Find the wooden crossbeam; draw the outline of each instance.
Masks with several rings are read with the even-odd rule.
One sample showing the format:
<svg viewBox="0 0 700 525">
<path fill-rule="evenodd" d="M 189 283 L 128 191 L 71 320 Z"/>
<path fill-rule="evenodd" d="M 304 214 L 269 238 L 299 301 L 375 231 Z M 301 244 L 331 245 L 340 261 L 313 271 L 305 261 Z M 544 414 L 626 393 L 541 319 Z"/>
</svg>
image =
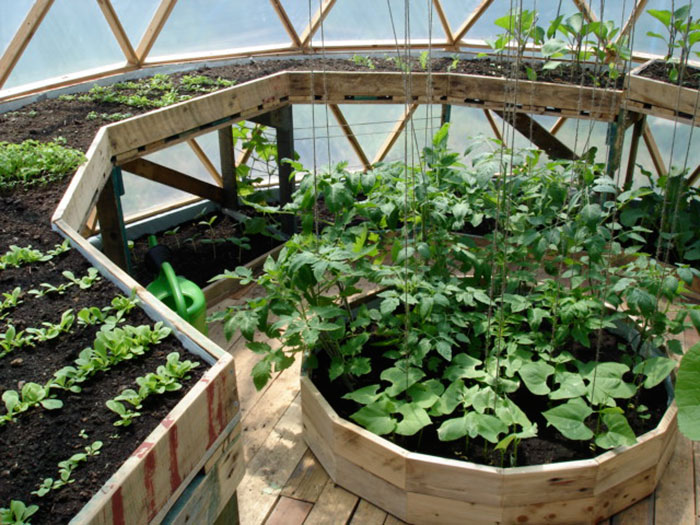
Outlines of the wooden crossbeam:
<svg viewBox="0 0 700 525">
<path fill-rule="evenodd" d="M 372 165 L 381 162 L 386 156 L 398 139 L 401 133 L 404 129 L 407 123 L 418 107 L 418 103 L 414 103 L 407 107 L 403 117 L 398 121 L 373 160 Z"/>
<path fill-rule="evenodd" d="M 588 22 L 597 22 L 597 17 L 586 0 L 572 0 L 577 7 L 582 13 Z"/>
<path fill-rule="evenodd" d="M 615 40 L 616 44 L 621 42 L 623 38 L 624 38 L 630 33 L 631 29 L 636 23 L 639 17 L 643 12 L 648 0 L 637 0 L 636 4 L 629 18 L 626 22 L 621 32 L 617 36 Z"/>
<path fill-rule="evenodd" d="M 32 6 L 0 59 L 0 87 L 2 87 L 33 36 L 53 3 L 53 0 L 36 0 Z"/>
<path fill-rule="evenodd" d="M 485 108 L 483 111 L 492 130 L 497 139 L 505 145 L 505 141 L 504 140 L 501 132 L 491 113 L 491 111 Z"/>
<path fill-rule="evenodd" d="M 236 166 L 234 157 L 233 130 L 232 125 L 218 130 L 219 153 L 222 173 L 222 186 L 224 190 L 225 207 L 232 209 L 238 209 L 239 205 L 238 200 L 238 193 L 236 171 Z"/>
<path fill-rule="evenodd" d="M 295 47 L 299 48 L 302 47 L 302 42 L 288 16 L 280 0 L 270 0 L 272 6 L 276 12 L 285 30 L 288 34 L 292 41 Z"/>
<path fill-rule="evenodd" d="M 646 121 L 644 122 L 642 135 L 645 143 L 650 155 L 656 171 L 659 176 L 667 175 L 667 171 L 660 151 L 652 133 L 651 129 Z"/>
<path fill-rule="evenodd" d="M 116 13 L 110 0 L 96 0 L 111 29 L 128 63 L 133 64 L 137 63 L 138 59 L 129 39 Z"/>
<path fill-rule="evenodd" d="M 433 4 L 446 36 L 449 47 L 454 45 L 453 33 L 441 2 L 441 0 L 433 0 Z"/>
<path fill-rule="evenodd" d="M 473 26 L 485 11 L 493 2 L 493 0 L 483 0 L 480 4 L 469 16 L 456 32 L 452 36 L 452 42 L 458 43 Z"/>
<path fill-rule="evenodd" d="M 688 178 L 688 185 L 691 186 L 695 185 L 695 184 L 698 180 L 699 177 L 700 179 L 700 165 L 699 165 Z"/>
<path fill-rule="evenodd" d="M 223 181 L 222 176 L 213 164 L 212 162 L 197 142 L 193 137 L 192 139 L 187 140 L 187 143 L 203 165 L 207 171 L 217 183 L 219 186 L 223 186 Z"/>
<path fill-rule="evenodd" d="M 175 170 L 147 160 L 142 158 L 137 158 L 122 165 L 123 169 L 136 175 L 180 190 L 210 200 L 220 203 L 224 203 L 224 190 L 217 186 L 204 182 Z"/>
<path fill-rule="evenodd" d="M 300 37 L 301 41 L 302 47 L 306 47 L 310 46 L 313 37 L 337 0 L 323 0 L 323 2 L 312 18 L 309 24 Z"/>
<path fill-rule="evenodd" d="M 536 121 L 529 116 L 523 113 L 517 113 L 506 115 L 501 111 L 495 111 L 499 116 L 514 127 L 520 133 L 553 158 L 574 160 L 580 158 L 571 149 L 553 135 Z"/>
<path fill-rule="evenodd" d="M 137 63 L 142 65 L 155 42 L 177 2 L 177 0 L 162 0 L 144 33 L 137 47 L 136 51 Z"/>
<path fill-rule="evenodd" d="M 563 127 L 568 118 L 566 117 L 559 117 L 555 123 L 549 131 L 550 134 L 555 135 L 557 134 L 559 130 Z"/>
<path fill-rule="evenodd" d="M 351 128 L 350 127 L 342 112 L 338 106 L 334 104 L 329 104 L 329 108 L 335 117 L 348 141 L 362 163 L 365 170 L 371 169 L 371 164 L 364 151 Z"/>
</svg>

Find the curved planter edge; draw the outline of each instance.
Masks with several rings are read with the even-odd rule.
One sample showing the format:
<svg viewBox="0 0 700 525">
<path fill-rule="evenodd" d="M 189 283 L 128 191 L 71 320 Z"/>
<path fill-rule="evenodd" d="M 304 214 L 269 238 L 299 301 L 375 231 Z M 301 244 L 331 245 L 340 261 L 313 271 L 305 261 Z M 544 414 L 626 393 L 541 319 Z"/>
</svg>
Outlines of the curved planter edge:
<svg viewBox="0 0 700 525">
<path fill-rule="evenodd" d="M 502 523 L 592 524 L 612 516 L 653 492 L 674 450 L 677 433 L 675 402 L 670 405 L 657 428 L 641 435 L 635 445 L 617 448 L 591 459 L 515 468 L 497 468 L 410 452 L 338 416 L 306 375 L 301 380 L 304 439 L 334 482 L 409 523 L 462 524 L 466 522 L 476 525 Z"/>
</svg>

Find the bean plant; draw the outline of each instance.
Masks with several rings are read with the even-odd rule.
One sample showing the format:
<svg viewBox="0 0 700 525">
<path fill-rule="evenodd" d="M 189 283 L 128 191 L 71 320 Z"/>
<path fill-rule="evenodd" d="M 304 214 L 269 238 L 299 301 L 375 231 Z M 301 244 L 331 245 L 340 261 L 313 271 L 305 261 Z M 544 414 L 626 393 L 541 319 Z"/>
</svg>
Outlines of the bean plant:
<svg viewBox="0 0 700 525">
<path fill-rule="evenodd" d="M 633 196 L 619 191 L 602 167 L 585 161 L 544 162 L 537 150 L 477 154 L 471 166 L 461 165 L 458 154 L 447 150 L 447 127 L 443 127 L 423 154 L 423 170 L 399 164 L 382 165 L 363 173 L 350 173 L 342 165 L 315 177 L 306 172 L 288 208 L 302 214 L 302 231 L 288 241 L 276 259 L 268 258 L 259 277 L 242 267 L 221 276 L 259 285 L 267 294 L 222 313 L 228 338 L 240 330 L 252 351 L 262 355 L 252 372 L 255 385 L 261 389 L 275 372 L 289 367 L 299 353 L 313 374 L 327 374 L 357 407 L 351 418 L 374 433 L 401 437 L 433 431 L 441 441 L 462 441 L 466 457 L 482 442 L 501 454 L 501 464 L 517 464 L 518 443 L 539 434 L 541 425 L 552 426 L 566 438 L 588 442 L 592 452 L 632 444 L 636 438 L 627 420 L 631 413 L 645 415 L 639 399 L 641 393 L 662 383 L 676 365 L 664 352 L 679 352 L 682 346 L 676 336 L 685 329 L 686 312 L 670 313 L 697 272 L 688 268 L 663 266 L 641 249 L 645 228 L 623 229 L 618 221 L 619 212 Z M 600 344 L 604 333 L 614 334 L 623 357 L 611 362 L 602 357 Z M 544 399 L 548 408 L 541 414 L 529 414 L 517 403 L 522 392 Z M 354 306 L 361 281 L 379 290 L 373 301 Z M 466 232 L 488 220 L 494 229 L 479 243 Z M 324 220 L 314 212 L 322 203 L 332 218 Z M 280 346 L 257 340 L 257 332 L 281 342 Z"/>
<path fill-rule="evenodd" d="M 667 47 L 665 58 L 668 77 L 671 82 L 678 84 L 681 80 L 693 47 L 700 41 L 700 21 L 693 19 L 690 9 L 692 4 L 686 4 L 674 10 L 662 10 L 648 9 L 647 13 L 662 23 L 667 34 L 663 35 L 652 31 L 647 32 L 648 36 L 662 40 Z M 699 52 L 695 51 L 696 56 L 700 56 Z"/>
</svg>

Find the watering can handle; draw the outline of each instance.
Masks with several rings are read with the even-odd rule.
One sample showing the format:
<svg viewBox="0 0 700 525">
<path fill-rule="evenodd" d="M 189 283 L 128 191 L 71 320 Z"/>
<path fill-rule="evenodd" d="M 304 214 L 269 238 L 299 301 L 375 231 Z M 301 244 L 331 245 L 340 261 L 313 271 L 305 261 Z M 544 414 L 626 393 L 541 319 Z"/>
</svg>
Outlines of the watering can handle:
<svg viewBox="0 0 700 525">
<path fill-rule="evenodd" d="M 177 313 L 183 318 L 187 320 L 187 308 L 185 300 L 179 285 L 178 279 L 173 268 L 167 261 L 161 264 L 161 270 L 165 276 L 173 296 Z"/>
</svg>

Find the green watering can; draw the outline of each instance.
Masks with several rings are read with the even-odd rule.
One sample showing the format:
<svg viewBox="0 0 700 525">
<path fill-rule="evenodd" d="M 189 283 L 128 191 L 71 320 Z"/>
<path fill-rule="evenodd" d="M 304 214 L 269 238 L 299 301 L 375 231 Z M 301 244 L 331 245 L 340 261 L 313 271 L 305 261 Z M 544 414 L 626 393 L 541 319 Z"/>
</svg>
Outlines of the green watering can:
<svg viewBox="0 0 700 525">
<path fill-rule="evenodd" d="M 158 245 L 155 236 L 149 235 L 148 242 L 150 248 L 146 255 L 145 262 L 150 271 L 158 274 L 157 278 L 146 287 L 148 291 L 192 325 L 203 334 L 207 336 L 206 315 L 206 300 L 203 292 L 195 283 L 177 275 L 169 261 L 171 255 L 169 250 L 166 246 Z"/>
</svg>

